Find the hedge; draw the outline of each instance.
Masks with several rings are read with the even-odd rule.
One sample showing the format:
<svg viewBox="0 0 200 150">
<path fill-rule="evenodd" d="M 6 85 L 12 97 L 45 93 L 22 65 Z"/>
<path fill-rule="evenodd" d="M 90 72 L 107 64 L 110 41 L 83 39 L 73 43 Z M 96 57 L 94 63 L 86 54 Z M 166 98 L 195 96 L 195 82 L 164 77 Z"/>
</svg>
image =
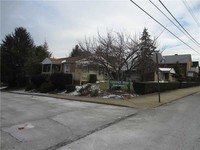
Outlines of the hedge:
<svg viewBox="0 0 200 150">
<path fill-rule="evenodd" d="M 51 75 L 50 80 L 53 85 L 54 88 L 60 90 L 64 90 L 66 87 L 66 85 L 72 84 L 72 74 L 57 73 L 55 73 Z"/>
<path fill-rule="evenodd" d="M 186 88 L 196 86 L 200 86 L 200 82 L 181 82 L 180 84 L 180 88 Z"/>
<path fill-rule="evenodd" d="M 138 94 L 143 94 L 141 95 L 151 93 L 158 92 L 158 83 L 154 82 L 135 82 L 133 85 L 134 91 Z M 178 89 L 180 84 L 179 82 L 170 82 L 172 83 L 168 82 L 170 83 L 161 83 L 159 84 L 160 88 L 161 93 L 163 91 Z"/>
<path fill-rule="evenodd" d="M 158 92 L 158 83 L 156 82 L 134 82 L 133 85 L 134 90 L 136 94 L 142 94 L 140 95 L 151 93 Z M 160 88 L 160 92 L 171 90 L 173 90 L 181 88 L 186 88 L 194 86 L 199 86 L 200 84 L 199 82 L 172 82 L 162 83 L 163 82 L 159 83 Z"/>
</svg>

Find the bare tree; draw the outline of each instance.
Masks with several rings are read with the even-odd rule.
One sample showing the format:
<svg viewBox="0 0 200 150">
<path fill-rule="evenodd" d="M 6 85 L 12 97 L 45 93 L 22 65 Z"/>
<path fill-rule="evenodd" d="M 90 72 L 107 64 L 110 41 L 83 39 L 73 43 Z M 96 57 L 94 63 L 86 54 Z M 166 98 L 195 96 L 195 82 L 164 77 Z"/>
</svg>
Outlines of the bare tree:
<svg viewBox="0 0 200 150">
<path fill-rule="evenodd" d="M 137 38 L 133 38 L 129 35 L 123 33 L 115 32 L 107 32 L 106 36 L 102 36 L 99 32 L 97 38 L 89 38 L 84 40 L 86 41 L 82 42 L 79 42 L 79 45 L 82 51 L 89 51 L 91 54 L 91 58 L 92 60 L 105 68 L 106 72 L 109 76 L 110 79 L 114 79 L 121 80 L 122 78 L 122 68 L 126 67 L 128 69 L 133 69 L 134 65 L 134 61 L 137 57 L 136 53 L 138 48 L 137 47 L 138 43 L 136 39 Z"/>
</svg>

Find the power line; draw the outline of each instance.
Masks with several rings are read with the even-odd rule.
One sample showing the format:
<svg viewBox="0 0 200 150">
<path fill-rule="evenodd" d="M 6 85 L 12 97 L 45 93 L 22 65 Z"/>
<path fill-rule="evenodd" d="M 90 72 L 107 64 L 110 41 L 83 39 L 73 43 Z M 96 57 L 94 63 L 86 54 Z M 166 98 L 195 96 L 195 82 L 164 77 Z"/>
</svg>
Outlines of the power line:
<svg viewBox="0 0 200 150">
<path fill-rule="evenodd" d="M 199 27 L 200 25 L 200 23 L 194 14 L 191 8 L 191 6 L 190 8 L 186 0 L 182 0 L 182 1 L 190 14 L 193 18 L 195 22 L 196 22 Z"/>
<path fill-rule="evenodd" d="M 171 22 L 185 35 L 194 43 L 199 47 L 200 47 L 200 45 L 199 45 L 190 37 L 177 25 L 163 12 L 159 7 L 158 9 L 158 6 L 150 0 L 149 0 L 154 6 L 155 7 L 169 20 Z"/>
<path fill-rule="evenodd" d="M 155 39 L 156 40 L 160 37 L 165 30 L 165 27 L 161 32 Z M 167 27 L 167 26 L 166 25 L 166 27 Z"/>
<path fill-rule="evenodd" d="M 172 14 L 168 9 L 162 2 L 161 0 L 159 0 L 159 1 L 162 5 L 173 18 L 181 27 L 195 42 L 199 45 L 200 45 L 200 43 L 195 40 L 190 34 L 190 33 L 187 32 L 187 31 L 179 22 Z"/>
<path fill-rule="evenodd" d="M 144 12 L 150 17 L 164 28 L 169 32 L 175 37 L 180 40 L 180 41 L 191 49 L 199 54 L 200 54 L 199 52 L 194 49 L 182 40 L 172 32 L 168 29 L 162 24 L 153 17 L 147 12 L 132 0 L 130 0 L 130 1 Z"/>
</svg>

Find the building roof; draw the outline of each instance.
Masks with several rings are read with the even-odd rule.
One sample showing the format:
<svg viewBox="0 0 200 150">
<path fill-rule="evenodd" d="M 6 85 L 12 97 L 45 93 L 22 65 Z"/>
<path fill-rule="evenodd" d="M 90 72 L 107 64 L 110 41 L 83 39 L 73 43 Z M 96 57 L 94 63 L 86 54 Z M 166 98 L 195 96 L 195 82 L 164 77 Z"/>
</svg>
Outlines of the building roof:
<svg viewBox="0 0 200 150">
<path fill-rule="evenodd" d="M 174 68 L 159 68 L 160 71 L 163 72 L 175 74 L 175 72 Z"/>
<path fill-rule="evenodd" d="M 164 61 L 161 63 L 170 64 L 175 64 L 176 62 L 183 63 L 187 63 L 192 60 L 191 58 L 191 54 L 180 55 L 176 54 L 174 55 L 162 56 L 164 57 Z"/>
<path fill-rule="evenodd" d="M 84 58 L 84 56 L 79 56 L 75 57 L 70 57 L 66 58 L 66 61 L 64 62 L 69 63 L 75 63 L 75 62 Z"/>
<path fill-rule="evenodd" d="M 45 58 L 41 63 L 44 65 L 45 64 L 58 64 L 63 63 L 61 62 L 67 58 L 47 58 L 49 57 Z"/>
<path fill-rule="evenodd" d="M 54 64 L 69 63 L 75 63 L 75 62 L 84 58 L 86 57 L 82 56 L 78 56 L 76 57 L 72 57 L 58 58 L 45 58 L 42 62 L 42 64 Z"/>
<path fill-rule="evenodd" d="M 152 56 L 152 60 L 156 63 L 157 62 L 156 57 L 158 57 L 158 63 L 160 63 L 164 61 L 164 59 L 161 53 L 154 53 Z"/>
<path fill-rule="evenodd" d="M 53 63 L 63 63 L 61 62 L 67 59 L 68 58 L 49 58 L 49 60 Z"/>
</svg>

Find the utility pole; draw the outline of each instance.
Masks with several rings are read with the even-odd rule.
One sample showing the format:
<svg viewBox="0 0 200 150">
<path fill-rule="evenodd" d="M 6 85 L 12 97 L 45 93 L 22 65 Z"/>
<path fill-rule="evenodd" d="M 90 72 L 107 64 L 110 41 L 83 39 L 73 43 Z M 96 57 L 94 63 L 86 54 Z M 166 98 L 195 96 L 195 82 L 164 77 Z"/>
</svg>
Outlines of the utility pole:
<svg viewBox="0 0 200 150">
<path fill-rule="evenodd" d="M 156 59 L 157 69 L 156 73 L 157 71 L 157 80 L 158 86 L 157 84 L 158 88 L 158 102 L 160 103 L 161 102 L 160 97 L 160 89 L 159 76 L 159 70 L 158 57 L 158 52 L 160 51 L 156 51 Z"/>
</svg>

